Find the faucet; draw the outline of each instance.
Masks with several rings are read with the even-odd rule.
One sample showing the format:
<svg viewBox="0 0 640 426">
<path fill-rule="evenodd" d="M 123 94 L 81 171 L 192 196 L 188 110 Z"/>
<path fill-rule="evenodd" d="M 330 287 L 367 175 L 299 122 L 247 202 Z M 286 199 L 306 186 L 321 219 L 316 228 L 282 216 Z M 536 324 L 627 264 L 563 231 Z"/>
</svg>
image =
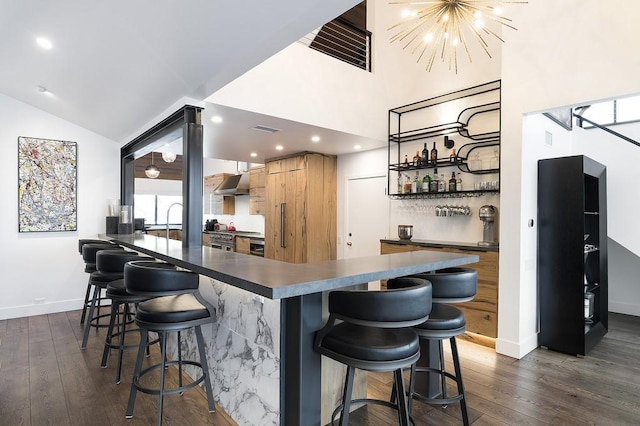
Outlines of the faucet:
<svg viewBox="0 0 640 426">
<path fill-rule="evenodd" d="M 169 215 L 171 210 L 173 206 L 178 205 L 182 207 L 182 204 L 177 202 L 170 205 L 167 210 L 166 230 L 166 238 L 168 241 L 169 237 Z"/>
</svg>

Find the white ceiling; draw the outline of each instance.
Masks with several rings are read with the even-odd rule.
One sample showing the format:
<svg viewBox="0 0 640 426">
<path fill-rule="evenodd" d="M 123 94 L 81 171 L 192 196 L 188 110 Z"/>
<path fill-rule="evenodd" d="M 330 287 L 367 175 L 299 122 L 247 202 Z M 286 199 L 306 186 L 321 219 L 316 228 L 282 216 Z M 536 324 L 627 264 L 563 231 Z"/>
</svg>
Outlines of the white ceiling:
<svg viewBox="0 0 640 426">
<path fill-rule="evenodd" d="M 63 0 L 0 0 L 0 92 L 121 143 L 127 142 L 144 130 L 143 126 L 179 100 L 186 97 L 201 100 L 304 35 L 357 4 L 360 0 L 281 0 L 275 1 L 251 0 L 233 1 L 191 0 L 179 2 L 170 0 Z M 272 156 L 266 148 L 279 142 L 286 147 L 283 153 L 322 147 L 334 154 L 347 152 L 357 142 L 367 149 L 367 141 L 329 130 L 309 127 L 289 121 L 217 106 L 208 105 L 204 118 L 206 155 L 244 161 L 257 161 Z M 272 135 L 246 129 L 257 124 L 283 129 Z M 36 44 L 36 37 L 47 37 L 53 44 L 52 50 L 44 50 Z M 225 117 L 222 125 L 211 126 L 205 121 L 215 113 Z M 321 135 L 322 142 L 311 145 L 309 138 L 312 133 Z M 252 150 L 258 153 L 258 160 L 247 157 Z M 38 85 L 47 88 L 47 93 L 38 92 Z"/>
</svg>

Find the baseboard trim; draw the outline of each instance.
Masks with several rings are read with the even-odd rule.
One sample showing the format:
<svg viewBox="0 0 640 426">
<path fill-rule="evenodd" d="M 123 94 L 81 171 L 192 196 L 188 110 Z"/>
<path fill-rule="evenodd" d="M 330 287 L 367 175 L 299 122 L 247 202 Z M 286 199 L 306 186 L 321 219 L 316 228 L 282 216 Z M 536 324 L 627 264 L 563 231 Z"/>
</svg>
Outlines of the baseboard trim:
<svg viewBox="0 0 640 426">
<path fill-rule="evenodd" d="M 640 305 L 613 301 L 609 300 L 608 308 L 610 313 L 611 312 L 629 315 L 636 316 L 640 316 Z"/>
<path fill-rule="evenodd" d="M 514 342 L 499 338 L 496 339 L 496 352 L 513 358 L 520 359 L 538 347 L 538 335 L 536 333 L 520 342 Z"/>
<path fill-rule="evenodd" d="M 61 312 L 65 312 L 74 310 L 81 309 L 83 304 L 84 299 L 73 299 L 75 300 L 70 300 L 39 304 L 26 305 L 4 308 L 0 308 L 0 320 L 27 317 Z"/>
</svg>

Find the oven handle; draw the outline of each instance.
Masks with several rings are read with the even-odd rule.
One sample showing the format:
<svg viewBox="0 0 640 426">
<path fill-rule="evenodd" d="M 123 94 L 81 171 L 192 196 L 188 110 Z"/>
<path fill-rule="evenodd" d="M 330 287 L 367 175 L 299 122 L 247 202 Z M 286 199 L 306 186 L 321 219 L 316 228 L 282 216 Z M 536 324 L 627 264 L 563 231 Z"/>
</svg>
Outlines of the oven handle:
<svg viewBox="0 0 640 426">
<path fill-rule="evenodd" d="M 286 248 L 286 238 L 285 234 L 286 228 L 285 229 L 286 211 L 286 203 L 281 203 L 280 207 L 281 209 L 281 224 L 280 222 L 281 230 L 280 228 L 281 234 L 281 248 Z"/>
</svg>

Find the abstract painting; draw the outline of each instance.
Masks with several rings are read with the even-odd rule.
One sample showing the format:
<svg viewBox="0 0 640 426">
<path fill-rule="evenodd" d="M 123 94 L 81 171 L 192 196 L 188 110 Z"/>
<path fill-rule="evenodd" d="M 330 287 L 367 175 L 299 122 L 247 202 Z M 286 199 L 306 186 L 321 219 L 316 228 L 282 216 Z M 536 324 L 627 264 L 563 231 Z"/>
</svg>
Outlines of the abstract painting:
<svg viewBox="0 0 640 426">
<path fill-rule="evenodd" d="M 75 231 L 77 227 L 77 143 L 75 142 L 24 137 L 18 137 L 18 170 L 19 232 Z"/>
</svg>

